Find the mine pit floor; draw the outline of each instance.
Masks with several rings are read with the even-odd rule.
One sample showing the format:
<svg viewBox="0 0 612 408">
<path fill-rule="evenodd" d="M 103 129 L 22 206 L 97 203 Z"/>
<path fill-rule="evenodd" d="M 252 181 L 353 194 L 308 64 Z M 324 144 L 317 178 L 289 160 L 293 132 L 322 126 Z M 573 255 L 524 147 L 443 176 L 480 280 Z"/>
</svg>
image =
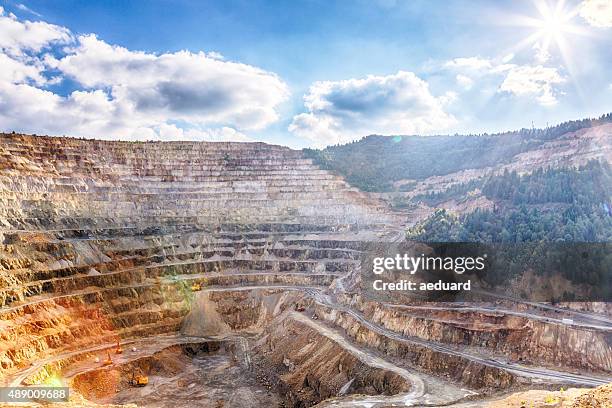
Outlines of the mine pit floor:
<svg viewBox="0 0 612 408">
<path fill-rule="evenodd" d="M 140 406 L 185 408 L 198 407 L 235 407 L 239 408 L 256 406 L 269 407 L 281 406 L 279 396 L 256 381 L 253 375 L 249 372 L 228 353 L 224 351 L 204 356 L 188 357 L 175 352 L 160 352 L 155 358 L 158 363 L 173 367 L 178 373 L 171 375 L 149 375 L 149 385 L 142 387 L 127 387 L 121 390 L 110 398 L 93 401 L 101 403 L 123 404 L 136 403 Z"/>
</svg>

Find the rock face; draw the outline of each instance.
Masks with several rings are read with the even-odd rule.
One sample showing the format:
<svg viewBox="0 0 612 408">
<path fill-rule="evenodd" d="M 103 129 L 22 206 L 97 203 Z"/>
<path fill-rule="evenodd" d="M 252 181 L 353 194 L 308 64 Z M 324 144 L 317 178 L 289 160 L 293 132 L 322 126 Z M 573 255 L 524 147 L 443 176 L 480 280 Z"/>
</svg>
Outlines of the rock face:
<svg viewBox="0 0 612 408">
<path fill-rule="evenodd" d="M 355 250 L 362 236 L 370 240 L 380 228 L 396 220 L 384 206 L 347 185 L 342 179 L 318 168 L 299 151 L 258 143 L 140 143 L 110 142 L 3 134 L 0 140 L 0 236 L 2 243 L 0 262 L 0 299 L 2 332 L 0 336 L 0 374 L 7 379 L 42 359 L 57 356 L 44 370 L 27 374 L 34 381 L 43 380 L 55 370 L 68 365 L 78 356 L 64 357 L 67 353 L 122 341 L 182 331 L 185 335 L 221 335 L 257 324 L 247 316 L 255 306 L 235 301 L 227 306 L 219 302 L 227 295 L 208 290 L 230 286 L 325 287 L 356 264 Z M 222 305 L 225 323 L 212 306 Z M 183 318 L 193 309 L 197 314 Z"/>
<path fill-rule="evenodd" d="M 112 228 L 163 228 L 178 231 L 200 225 L 218 225 L 224 223 L 256 224 L 279 223 L 330 225 L 383 223 L 388 219 L 374 202 L 366 202 L 365 196 L 351 188 L 340 178 L 317 168 L 301 152 L 261 143 L 145 143 L 88 141 L 65 138 L 46 138 L 16 135 L 3 135 L 0 151 L 2 176 L 3 204 L 0 219 L 5 228 L 17 230 L 65 229 L 67 234 L 89 233 L 93 229 L 110 234 Z"/>
<path fill-rule="evenodd" d="M 336 396 L 340 405 L 360 398 L 372 405 L 403 402 L 448 403 L 466 395 L 466 387 L 483 392 L 537 381 L 594 385 L 605 382 L 611 367 L 609 327 L 579 326 L 571 329 L 541 318 L 534 310 L 519 318 L 505 312 L 471 314 L 471 326 L 459 312 L 409 312 L 363 300 L 357 293 L 346 293 L 341 279 L 359 271 L 361 252 L 369 242 L 396 240 L 405 221 L 380 202 L 349 186 L 343 179 L 315 166 L 301 151 L 258 143 L 128 143 L 2 134 L 0 142 L 0 383 L 15 384 L 49 383 L 61 379 L 92 400 L 107 403 L 138 402 L 143 395 L 131 392 L 126 375 L 135 366 L 160 374 L 153 387 L 168 383 L 174 362 L 192 374 L 202 369 L 198 359 L 192 366 L 182 344 L 213 340 L 223 343 L 224 354 L 204 357 L 210 375 L 227 369 L 248 372 L 243 395 L 253 395 L 260 385 L 284 395 L 257 399 L 265 405 L 309 406 Z M 228 390 L 242 380 L 223 377 L 229 385 L 215 388 L 221 397 L 206 403 L 228 403 Z M 116 392 L 97 394 L 100 383 L 112 378 L 119 386 Z M 560 362 L 563 369 L 594 370 L 575 374 L 536 367 Z M 112 356 L 111 369 L 100 371 L 107 354 Z M 180 385 L 167 392 L 185 393 Z M 115 352 L 119 341 L 125 352 Z"/>
</svg>

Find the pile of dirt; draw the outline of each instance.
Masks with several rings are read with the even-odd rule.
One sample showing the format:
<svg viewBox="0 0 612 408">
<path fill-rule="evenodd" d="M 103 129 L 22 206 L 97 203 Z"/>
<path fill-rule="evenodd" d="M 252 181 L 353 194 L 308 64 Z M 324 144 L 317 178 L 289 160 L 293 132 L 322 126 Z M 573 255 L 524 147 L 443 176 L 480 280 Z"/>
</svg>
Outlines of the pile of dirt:
<svg viewBox="0 0 612 408">
<path fill-rule="evenodd" d="M 558 391 L 532 390 L 515 393 L 503 399 L 490 402 L 483 406 L 487 408 L 503 408 L 514 407 L 518 408 L 522 407 L 527 408 L 612 408 L 612 383 L 608 384 L 592 389 L 576 388 L 572 388 L 565 390 L 563 388 Z"/>
<path fill-rule="evenodd" d="M 607 408 L 612 407 L 612 383 L 610 383 L 605 385 L 598 387 L 583 394 L 576 398 L 570 408 Z"/>
</svg>

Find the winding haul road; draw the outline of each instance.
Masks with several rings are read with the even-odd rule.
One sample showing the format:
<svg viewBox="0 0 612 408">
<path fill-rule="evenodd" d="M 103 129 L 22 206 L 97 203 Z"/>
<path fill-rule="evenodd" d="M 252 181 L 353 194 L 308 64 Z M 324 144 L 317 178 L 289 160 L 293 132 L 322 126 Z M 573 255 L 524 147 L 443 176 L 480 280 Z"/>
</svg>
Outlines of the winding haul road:
<svg viewBox="0 0 612 408">
<path fill-rule="evenodd" d="M 400 342 L 417 345 L 443 353 L 462 357 L 467 360 L 479 363 L 484 365 L 501 369 L 522 377 L 552 382 L 570 383 L 579 385 L 596 386 L 607 384 L 612 381 L 612 378 L 602 378 L 575 374 L 557 371 L 544 368 L 530 367 L 499 359 L 484 357 L 469 353 L 435 342 L 425 340 L 418 338 L 405 336 L 393 331 L 387 329 L 366 319 L 361 313 L 331 301 L 331 297 L 326 295 L 321 291 L 314 291 L 308 288 L 307 292 L 315 299 L 315 301 L 323 306 L 329 307 L 349 315 L 355 319 L 361 324 L 371 330 L 384 336 Z"/>
<path fill-rule="evenodd" d="M 421 397 L 425 394 L 426 388 L 422 378 L 403 368 L 401 368 L 368 352 L 356 347 L 340 334 L 336 331 L 311 319 L 300 313 L 294 312 L 290 312 L 289 317 L 304 324 L 314 329 L 320 334 L 328 338 L 336 343 L 349 353 L 356 357 L 365 364 L 369 366 L 386 370 L 396 373 L 410 383 L 411 387 L 409 393 L 402 393 L 391 396 L 383 396 L 361 397 L 357 399 L 353 397 L 346 399 L 352 402 L 353 407 L 357 401 L 364 404 L 368 403 L 373 404 L 379 403 L 394 404 L 400 404 L 404 406 L 411 406 Z M 343 406 L 340 404 L 334 406 Z"/>
<path fill-rule="evenodd" d="M 316 303 L 349 315 L 362 325 L 378 334 L 398 342 L 421 346 L 438 352 L 456 356 L 484 365 L 501 369 L 521 377 L 528 378 L 536 382 L 548 382 L 589 386 L 598 386 L 611 382 L 612 378 L 603 378 L 557 371 L 545 368 L 526 366 L 496 358 L 484 357 L 457 349 L 438 343 L 400 334 L 370 321 L 359 312 L 335 302 L 330 295 L 325 293 L 326 287 L 285 285 L 255 285 L 253 286 L 235 286 L 205 287 L 202 291 L 222 292 L 260 290 L 286 290 L 303 292 L 312 298 Z M 332 340 L 370 366 L 387 369 L 396 372 L 411 383 L 411 392 L 390 396 L 354 397 L 341 398 L 329 406 L 374 406 L 381 404 L 408 406 L 415 404 L 427 391 L 423 381 L 418 375 L 384 360 L 367 350 L 356 347 L 338 332 L 319 322 L 313 320 L 301 313 L 291 311 L 289 316 L 311 327 L 324 336 Z M 19 385 L 30 375 L 49 363 L 87 353 L 102 351 L 115 345 L 112 343 L 64 353 L 42 359 L 26 369 L 12 376 L 7 382 L 11 385 Z M 176 336 L 157 336 L 151 339 L 128 341 L 121 344 L 139 344 L 140 349 L 149 351 L 165 345 L 178 344 L 202 339 L 203 338 Z M 37 300 L 7 308 L 0 309 L 0 313 L 40 302 L 87 293 L 118 289 L 115 287 L 81 291 L 71 294 Z M 494 309 L 475 307 L 475 311 L 501 311 Z M 128 285 L 121 288 L 128 288 L 154 285 L 152 284 L 143 284 L 139 285 Z M 85 366 L 84 371 L 97 367 Z M 526 317 L 532 317 L 530 313 L 525 313 Z M 455 309 L 465 310 L 462 306 Z M 399 305 L 388 305 L 394 307 Z"/>
<path fill-rule="evenodd" d="M 612 323 L 603 325 L 599 324 L 586 323 L 581 321 L 566 322 L 561 318 L 557 318 L 526 312 L 515 311 L 507 309 L 490 306 L 469 306 L 465 305 L 449 306 L 433 306 L 411 305 L 407 305 L 387 303 L 383 303 L 384 306 L 392 308 L 411 310 L 442 311 L 475 312 L 503 315 L 509 315 L 526 318 L 532 320 L 543 321 L 543 322 L 589 329 L 612 332 Z M 560 309 L 565 313 L 572 313 L 566 309 Z M 434 318 L 428 317 L 424 318 L 435 320 Z M 587 314 L 592 318 L 593 314 Z"/>
</svg>

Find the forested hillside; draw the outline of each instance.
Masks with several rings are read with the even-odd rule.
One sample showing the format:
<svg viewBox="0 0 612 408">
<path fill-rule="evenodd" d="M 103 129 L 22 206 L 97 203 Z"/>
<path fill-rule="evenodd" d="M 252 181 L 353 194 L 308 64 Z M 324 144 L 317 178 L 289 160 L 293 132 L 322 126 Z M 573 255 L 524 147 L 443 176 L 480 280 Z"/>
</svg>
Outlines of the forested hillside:
<svg viewBox="0 0 612 408">
<path fill-rule="evenodd" d="M 490 283 L 503 284 L 511 277 L 523 272 L 526 266 L 533 269 L 538 275 L 551 275 L 558 274 L 575 283 L 592 285 L 599 299 L 608 299 L 612 294 L 609 278 L 609 271 L 612 266 L 609 244 L 612 240 L 612 172 L 608 163 L 593 160 L 578 168 L 543 169 L 521 176 L 514 172 L 508 172 L 477 183 L 472 182 L 455 186 L 447 191 L 427 196 L 431 203 L 454 194 L 458 196 L 479 187 L 486 198 L 495 201 L 493 209 L 480 209 L 460 215 L 441 209 L 436 210 L 430 217 L 407 232 L 408 239 L 429 242 L 473 242 L 493 245 L 495 267 L 490 269 L 487 279 Z M 563 300 L 573 300 L 573 293 L 568 292 L 563 295 Z M 576 243 L 602 243 L 593 245 L 582 245 Z"/>
<path fill-rule="evenodd" d="M 559 125 L 543 129 L 523 129 L 518 131 L 491 135 L 417 136 L 369 136 L 348 144 L 333 146 L 320 150 L 306 149 L 307 154 L 321 166 L 345 177 L 349 183 L 365 191 L 393 191 L 393 183 L 400 180 L 420 180 L 433 176 L 445 175 L 461 170 L 497 166 L 510 162 L 516 155 L 533 149 L 538 146 L 568 133 L 607 123 L 612 123 L 612 112 L 599 118 L 565 122 Z"/>
<path fill-rule="evenodd" d="M 579 242 L 612 241 L 612 216 L 611 209 L 612 175 L 609 163 L 594 160 L 579 168 L 541 169 L 531 174 L 520 176 L 515 172 L 507 172 L 484 181 L 479 186 L 474 182 L 454 186 L 450 191 L 457 196 L 476 187 L 481 187 L 482 193 L 496 203 L 494 210 L 479 210 L 460 216 L 455 215 L 444 210 L 438 210 L 423 223 L 410 231 L 410 235 L 416 239 L 428 241 L 457 241 L 514 243 L 536 241 L 561 242 Z M 450 194 L 446 191 L 428 196 L 429 202 L 434 202 L 441 197 L 445 197 Z"/>
</svg>

